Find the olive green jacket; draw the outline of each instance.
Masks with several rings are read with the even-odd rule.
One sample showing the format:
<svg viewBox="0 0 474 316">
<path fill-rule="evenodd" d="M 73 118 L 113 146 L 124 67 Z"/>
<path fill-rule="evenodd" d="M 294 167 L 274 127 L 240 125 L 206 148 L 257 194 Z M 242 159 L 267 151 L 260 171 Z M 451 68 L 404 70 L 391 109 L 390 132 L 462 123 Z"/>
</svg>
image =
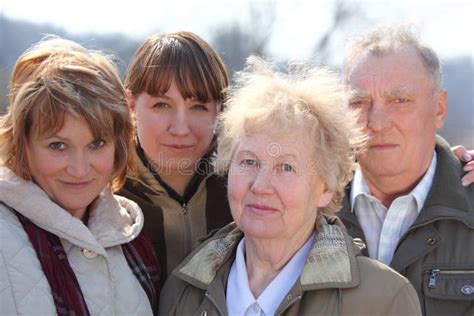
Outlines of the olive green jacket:
<svg viewBox="0 0 474 316">
<path fill-rule="evenodd" d="M 145 165 L 139 160 L 138 178 L 129 177 L 121 191 L 116 193 L 134 201 L 140 206 L 144 215 L 144 230 L 151 239 L 160 267 L 160 281 L 163 286 L 170 272 L 196 247 L 199 241 L 208 235 L 211 231 L 221 228 L 232 221 L 227 199 L 225 179 L 209 173 L 201 182 L 196 192 L 186 205 L 182 205 L 172 198 L 168 194 Z"/>
<path fill-rule="evenodd" d="M 437 168 L 432 188 L 418 217 L 414 223 L 400 239 L 390 266 L 410 280 L 418 293 L 424 315 L 474 315 L 474 184 L 466 188 L 461 185 L 460 180 L 463 173 L 461 164 L 451 151 L 448 144 L 438 136 L 436 148 L 437 156 Z M 342 220 L 351 236 L 365 240 L 363 232 L 355 214 L 350 211 L 350 185 L 346 192 L 346 197 L 341 211 L 337 214 Z M 363 254 L 368 256 L 366 249 Z"/>
<path fill-rule="evenodd" d="M 340 220 L 335 217 L 322 219 L 315 240 L 300 277 L 293 286 L 277 309 L 276 315 L 402 315 L 422 315 L 416 293 L 408 280 L 383 264 L 363 256 L 358 256 L 359 248 L 346 233 Z M 206 241 L 188 256 L 182 264 L 176 268 L 166 283 L 160 298 L 160 315 L 227 315 L 226 300 L 226 290 L 227 280 L 238 243 L 243 237 L 243 233 L 233 223 L 220 230 L 217 234 Z"/>
</svg>

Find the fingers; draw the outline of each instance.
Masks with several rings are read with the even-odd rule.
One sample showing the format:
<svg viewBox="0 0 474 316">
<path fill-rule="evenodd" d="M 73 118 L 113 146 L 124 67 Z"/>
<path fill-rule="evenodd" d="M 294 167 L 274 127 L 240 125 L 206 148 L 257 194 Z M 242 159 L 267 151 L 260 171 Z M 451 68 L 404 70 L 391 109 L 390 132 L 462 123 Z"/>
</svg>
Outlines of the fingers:
<svg viewBox="0 0 474 316">
<path fill-rule="evenodd" d="M 466 163 L 466 164 L 463 168 L 463 170 L 467 173 L 462 177 L 461 181 L 463 186 L 467 186 L 473 183 L 474 181 L 474 160 L 469 161 L 471 162 Z"/>
<path fill-rule="evenodd" d="M 473 183 L 474 181 L 474 150 L 468 150 L 463 146 L 460 145 L 450 148 L 460 161 L 464 163 L 464 165 L 463 170 L 467 173 L 462 177 L 461 182 L 463 186 L 467 186 Z"/>
</svg>

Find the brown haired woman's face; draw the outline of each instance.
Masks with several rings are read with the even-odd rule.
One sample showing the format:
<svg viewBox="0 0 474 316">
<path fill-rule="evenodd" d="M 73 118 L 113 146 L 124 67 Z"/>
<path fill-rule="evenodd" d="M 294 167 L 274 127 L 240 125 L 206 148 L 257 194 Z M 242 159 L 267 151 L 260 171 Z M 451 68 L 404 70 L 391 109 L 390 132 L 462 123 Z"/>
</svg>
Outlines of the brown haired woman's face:
<svg viewBox="0 0 474 316">
<path fill-rule="evenodd" d="M 82 118 L 78 118 L 66 112 L 63 127 L 57 132 L 52 135 L 29 135 L 27 148 L 28 164 L 33 179 L 46 193 L 53 201 L 77 218 L 82 218 L 87 207 L 111 181 L 114 170 L 114 158 L 115 144 L 112 139 L 95 139 L 86 121 Z"/>
<path fill-rule="evenodd" d="M 176 172 L 193 173 L 197 163 L 209 150 L 213 137 L 213 127 L 220 108 L 215 102 L 202 102 L 192 99 L 184 99 L 173 79 L 168 91 L 163 96 L 152 96 L 143 92 L 134 98 L 131 107 L 134 113 L 138 138 L 146 156 L 160 174 L 175 174 Z"/>
</svg>

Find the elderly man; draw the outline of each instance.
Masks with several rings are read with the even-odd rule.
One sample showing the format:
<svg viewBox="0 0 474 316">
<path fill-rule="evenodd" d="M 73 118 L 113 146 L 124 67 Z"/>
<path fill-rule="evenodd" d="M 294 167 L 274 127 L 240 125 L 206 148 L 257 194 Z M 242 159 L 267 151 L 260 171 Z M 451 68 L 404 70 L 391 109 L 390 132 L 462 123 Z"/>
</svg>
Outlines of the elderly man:
<svg viewBox="0 0 474 316">
<path fill-rule="evenodd" d="M 439 59 L 434 51 L 420 42 L 408 27 L 396 26 L 371 30 L 352 42 L 345 60 L 345 77 L 354 92 L 351 105 L 360 109 L 359 121 L 369 134 L 369 142 L 366 150 L 357 156 L 360 166 L 347 190 L 343 208 L 338 214 L 352 236 L 362 238 L 367 246 L 365 254 L 386 263 L 409 279 L 417 290 L 424 315 L 474 315 L 474 186 L 463 186 L 459 180 L 463 172 L 462 166 L 445 141 L 436 135 L 436 130 L 442 126 L 447 112 L 447 92 L 442 89 L 442 73 Z"/>
</svg>

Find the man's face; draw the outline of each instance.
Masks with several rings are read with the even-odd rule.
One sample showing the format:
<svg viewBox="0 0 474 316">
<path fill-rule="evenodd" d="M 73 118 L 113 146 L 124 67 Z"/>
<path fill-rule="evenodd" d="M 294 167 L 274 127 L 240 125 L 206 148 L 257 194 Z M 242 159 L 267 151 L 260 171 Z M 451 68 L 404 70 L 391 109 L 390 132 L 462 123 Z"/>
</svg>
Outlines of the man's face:
<svg viewBox="0 0 474 316">
<path fill-rule="evenodd" d="M 447 96 L 446 92 L 436 92 L 433 85 L 433 79 L 428 73 L 421 58 L 415 49 L 406 47 L 384 56 L 362 55 L 355 60 L 349 74 L 349 81 L 351 88 L 355 91 L 355 95 L 351 101 L 352 106 L 360 108 L 361 113 L 359 121 L 369 134 L 370 138 L 367 150 L 358 156 L 362 171 L 368 182 L 374 183 L 383 179 L 391 179 L 403 182 L 405 186 L 410 186 L 417 182 L 428 168 L 435 144 L 435 138 L 436 130 L 442 126 L 447 108 L 446 100 Z"/>
</svg>

